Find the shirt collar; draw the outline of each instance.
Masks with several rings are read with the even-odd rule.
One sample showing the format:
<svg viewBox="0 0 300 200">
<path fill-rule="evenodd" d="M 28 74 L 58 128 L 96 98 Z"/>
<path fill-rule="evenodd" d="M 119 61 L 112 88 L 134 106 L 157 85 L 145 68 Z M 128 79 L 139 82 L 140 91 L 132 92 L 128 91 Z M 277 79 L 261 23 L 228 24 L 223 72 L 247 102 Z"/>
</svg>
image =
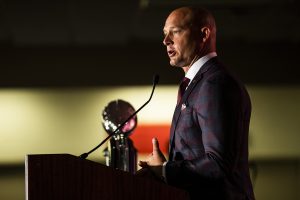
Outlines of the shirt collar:
<svg viewBox="0 0 300 200">
<path fill-rule="evenodd" d="M 217 56 L 216 52 L 212 52 L 204 56 L 199 59 L 194 63 L 193 64 L 190 68 L 185 75 L 185 77 L 189 78 L 191 83 L 191 81 L 196 75 L 197 73 L 200 69 L 206 62 L 212 58 Z"/>
</svg>

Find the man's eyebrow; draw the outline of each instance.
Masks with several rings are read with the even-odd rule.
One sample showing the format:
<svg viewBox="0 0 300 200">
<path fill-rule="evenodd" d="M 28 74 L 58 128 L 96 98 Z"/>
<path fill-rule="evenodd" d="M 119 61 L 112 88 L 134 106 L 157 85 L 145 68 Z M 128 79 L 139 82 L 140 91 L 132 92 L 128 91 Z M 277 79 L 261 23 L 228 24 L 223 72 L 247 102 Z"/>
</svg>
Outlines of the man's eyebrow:
<svg viewBox="0 0 300 200">
<path fill-rule="evenodd" d="M 183 29 L 183 27 L 181 26 L 174 26 L 167 28 L 170 29 L 170 30 L 178 28 Z M 165 29 L 164 27 L 163 32 L 166 32 L 166 28 Z"/>
</svg>

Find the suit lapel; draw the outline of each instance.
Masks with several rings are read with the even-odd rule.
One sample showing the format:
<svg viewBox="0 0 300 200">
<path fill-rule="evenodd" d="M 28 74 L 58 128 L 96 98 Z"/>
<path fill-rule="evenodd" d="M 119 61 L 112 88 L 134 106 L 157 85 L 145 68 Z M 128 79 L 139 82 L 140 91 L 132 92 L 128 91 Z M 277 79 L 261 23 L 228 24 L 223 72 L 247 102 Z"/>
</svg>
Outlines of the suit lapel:
<svg viewBox="0 0 300 200">
<path fill-rule="evenodd" d="M 170 131 L 170 136 L 169 155 L 170 153 L 169 158 L 172 159 L 172 150 L 174 146 L 174 140 L 176 127 L 181 113 L 182 108 L 188 106 L 188 98 L 191 93 L 195 87 L 200 81 L 203 77 L 204 73 L 209 70 L 210 66 L 216 61 L 216 57 L 215 57 L 206 62 L 201 68 L 196 75 L 188 87 L 183 96 L 180 102 L 176 106 L 172 121 L 172 123 Z"/>
</svg>

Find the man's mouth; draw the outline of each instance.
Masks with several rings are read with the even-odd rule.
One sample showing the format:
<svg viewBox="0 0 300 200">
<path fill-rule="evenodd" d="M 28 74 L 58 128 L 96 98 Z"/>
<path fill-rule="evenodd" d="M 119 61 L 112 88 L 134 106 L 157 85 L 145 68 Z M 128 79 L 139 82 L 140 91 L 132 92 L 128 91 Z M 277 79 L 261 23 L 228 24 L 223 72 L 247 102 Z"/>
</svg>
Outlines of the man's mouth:
<svg viewBox="0 0 300 200">
<path fill-rule="evenodd" d="M 168 50 L 167 52 L 169 57 L 171 57 L 175 56 L 176 52 L 173 50 Z"/>
</svg>

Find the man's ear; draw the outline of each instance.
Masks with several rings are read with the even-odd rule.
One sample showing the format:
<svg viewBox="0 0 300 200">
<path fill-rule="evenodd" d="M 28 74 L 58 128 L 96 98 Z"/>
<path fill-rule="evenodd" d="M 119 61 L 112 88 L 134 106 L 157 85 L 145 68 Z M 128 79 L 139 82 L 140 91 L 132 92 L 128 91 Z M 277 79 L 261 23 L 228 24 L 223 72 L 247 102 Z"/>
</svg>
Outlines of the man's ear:
<svg viewBox="0 0 300 200">
<path fill-rule="evenodd" d="M 202 42 L 206 42 L 210 36 L 211 31 L 208 27 L 205 27 L 201 28 L 201 34 Z"/>
</svg>

